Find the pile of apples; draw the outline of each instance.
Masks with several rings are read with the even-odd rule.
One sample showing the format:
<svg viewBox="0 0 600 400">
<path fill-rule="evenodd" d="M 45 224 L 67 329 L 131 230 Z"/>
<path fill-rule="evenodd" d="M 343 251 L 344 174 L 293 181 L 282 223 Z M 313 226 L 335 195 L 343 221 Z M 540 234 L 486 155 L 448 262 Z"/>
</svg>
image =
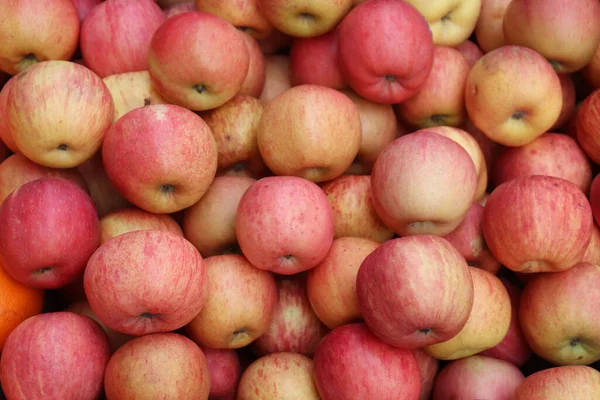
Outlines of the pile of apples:
<svg viewBox="0 0 600 400">
<path fill-rule="evenodd" d="M 0 9 L 0 266 L 20 285 L 46 291 L 45 311 L 26 318 L 9 334 L 0 356 L 0 383 L 6 399 L 249 399 L 398 400 L 600 399 L 600 373 L 592 365 L 600 360 L 600 160 L 600 2 L 596 0 L 194 0 L 1 0 Z"/>
</svg>

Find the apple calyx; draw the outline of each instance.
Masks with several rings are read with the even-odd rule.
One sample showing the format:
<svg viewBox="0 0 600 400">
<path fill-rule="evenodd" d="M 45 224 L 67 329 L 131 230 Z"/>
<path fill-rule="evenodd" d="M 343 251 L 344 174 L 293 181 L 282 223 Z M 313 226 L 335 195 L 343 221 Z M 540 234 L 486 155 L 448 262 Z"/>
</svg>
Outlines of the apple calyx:
<svg viewBox="0 0 600 400">
<path fill-rule="evenodd" d="M 151 320 L 156 318 L 160 317 L 160 314 L 153 314 L 148 312 L 144 312 L 139 315 L 140 318 L 146 318 Z"/>
<path fill-rule="evenodd" d="M 397 80 L 396 76 L 391 74 L 387 74 L 386 76 L 385 74 L 385 80 L 391 83 L 395 83 Z"/>
<path fill-rule="evenodd" d="M 160 186 L 160 191 L 161 193 L 166 195 L 171 194 L 175 192 L 175 186 L 171 184 L 164 184 Z"/>
<path fill-rule="evenodd" d="M 431 333 L 432 329 L 430 328 L 422 328 L 424 329 L 420 329 L 416 332 L 418 332 L 423 335 L 426 336 L 430 333 Z"/>
<path fill-rule="evenodd" d="M 53 267 L 42 267 L 33 272 L 33 275 L 38 276 L 46 274 L 53 270 Z"/>
<path fill-rule="evenodd" d="M 56 149 L 60 151 L 66 151 L 68 150 L 68 146 L 65 144 L 59 144 Z"/>
<path fill-rule="evenodd" d="M 230 337 L 229 343 L 232 348 L 236 346 L 236 342 L 237 343 L 243 342 L 246 343 L 247 341 L 248 336 L 250 336 L 248 330 L 245 328 L 240 328 L 233 332 Z"/>
<path fill-rule="evenodd" d="M 521 110 L 517 111 L 511 115 L 511 119 L 516 120 L 522 120 L 524 119 L 526 115 L 525 111 Z"/>
<path fill-rule="evenodd" d="M 302 12 L 298 14 L 298 16 L 299 18 L 306 21 L 313 22 L 315 19 L 316 21 L 316 16 L 313 14 L 306 12 Z"/>
<path fill-rule="evenodd" d="M 39 62 L 38 58 L 32 53 L 30 53 L 25 55 L 17 65 L 17 69 L 20 73 L 21 72 L 25 70 L 29 67 Z"/>
<path fill-rule="evenodd" d="M 201 84 L 195 84 L 197 85 L 193 85 L 192 88 L 194 90 L 199 94 L 203 94 L 206 90 L 206 86 Z"/>
<path fill-rule="evenodd" d="M 315 182 L 317 182 L 319 178 L 320 178 L 327 173 L 328 169 L 329 168 L 321 167 L 310 167 L 302 170 L 300 176 L 308 180 Z"/>
<path fill-rule="evenodd" d="M 447 115 L 439 114 L 434 114 L 428 119 L 432 122 L 432 126 L 442 126 L 447 125 L 446 121 L 448 117 Z"/>
<path fill-rule="evenodd" d="M 561 73 L 563 68 L 562 67 L 562 63 L 556 60 L 548 59 L 548 61 L 551 65 L 554 70 L 558 73 Z"/>
</svg>

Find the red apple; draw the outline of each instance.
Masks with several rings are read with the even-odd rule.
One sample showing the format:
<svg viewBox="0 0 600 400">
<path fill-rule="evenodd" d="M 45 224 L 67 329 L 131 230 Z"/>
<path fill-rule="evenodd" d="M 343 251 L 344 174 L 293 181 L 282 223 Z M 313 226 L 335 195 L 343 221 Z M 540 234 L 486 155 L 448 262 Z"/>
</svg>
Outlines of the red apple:
<svg viewBox="0 0 600 400">
<path fill-rule="evenodd" d="M 369 331 L 365 324 L 359 323 L 354 323 L 341 326 L 330 332 L 323 340 L 317 349 L 314 358 L 314 374 L 316 385 L 322 400 L 387 399 L 398 399 L 415 400 L 419 399 L 421 384 L 420 370 L 412 350 L 393 347 L 381 341 Z"/>
<path fill-rule="evenodd" d="M 564 127 L 567 124 L 574 112 L 576 103 L 576 94 L 575 85 L 571 75 L 563 73 L 558 75 L 561 85 L 563 102 L 561 111 L 558 118 L 554 124 L 548 131 L 554 131 Z"/>
<path fill-rule="evenodd" d="M 485 54 L 483 50 L 474 42 L 470 40 L 467 40 L 460 45 L 455 47 L 463 56 L 467 62 L 467 63 L 471 69 L 477 61 Z M 482 0 L 484 2 L 488 0 Z"/>
<path fill-rule="evenodd" d="M 505 266 L 513 271 L 529 273 L 544 272 L 554 272 L 569 269 L 582 259 L 591 239 L 593 224 L 593 219 L 591 207 L 584 193 L 575 184 L 560 178 L 538 175 L 532 175 L 513 179 L 498 186 L 491 194 L 486 203 L 483 221 L 483 231 L 485 240 L 493 255 Z"/>
<path fill-rule="evenodd" d="M 242 36 L 244 37 L 247 47 L 249 55 L 249 68 L 245 80 L 244 80 L 238 93 L 240 95 L 248 95 L 259 99 L 264 87 L 266 78 L 266 64 L 265 57 L 261 50 L 257 40 L 247 34 Z"/>
<path fill-rule="evenodd" d="M 600 89 L 597 89 L 585 98 L 575 116 L 575 130 L 576 138 L 584 151 L 591 159 L 596 164 L 600 163 Z"/>
<path fill-rule="evenodd" d="M 92 9 L 105 0 L 72 0 L 73 4 L 74 4 L 78 14 L 80 22 L 82 22 Z"/>
<path fill-rule="evenodd" d="M 4 395 L 10 399 L 28 400 L 37 399 L 97 399 L 102 393 L 104 371 L 110 356 L 110 348 L 106 334 L 99 324 L 90 318 L 70 312 L 49 312 L 28 318 L 13 330 L 9 336 L 3 349 L 0 361 L 0 381 Z"/>
<path fill-rule="evenodd" d="M 289 55 L 278 55 L 269 55 L 265 56 L 265 80 L 263 88 L 259 98 L 263 103 L 267 103 L 286 90 L 292 87 L 291 68 L 291 63 Z"/>
<path fill-rule="evenodd" d="M 269 36 L 273 31 L 273 27 L 267 20 L 261 11 L 258 7 L 259 0 L 195 0 L 195 4 L 198 11 L 200 11 L 213 14 L 233 24 L 235 27 L 257 39 L 263 39 Z"/>
<path fill-rule="evenodd" d="M 202 258 L 193 245 L 179 235 L 168 231 L 156 230 L 141 230 L 126 233 L 104 243 L 90 258 L 84 273 L 84 287 L 86 296 L 93 311 L 104 325 L 118 332 L 138 336 L 156 332 L 167 332 L 181 328 L 195 317 L 207 301 L 207 274 Z"/>
<path fill-rule="evenodd" d="M 440 361 L 431 356 L 421 349 L 414 349 L 413 353 L 419 367 L 421 378 L 421 390 L 419 400 L 430 400 L 434 385 L 435 379 L 439 371 Z"/>
<path fill-rule="evenodd" d="M 339 60 L 342 73 L 352 89 L 363 97 L 376 102 L 390 104 L 399 103 L 415 95 L 428 76 L 432 68 L 434 52 L 432 34 L 425 19 L 414 6 L 404 1 L 390 0 L 372 0 L 358 5 L 352 9 L 340 24 L 339 41 Z"/>
<path fill-rule="evenodd" d="M 135 208 L 128 208 L 115 211 L 103 216 L 100 220 L 100 245 L 113 238 L 129 232 L 140 230 L 154 229 L 168 231 L 183 236 L 183 231 L 177 222 L 169 214 L 155 214 Z"/>
<path fill-rule="evenodd" d="M 11 75 L 15 75 L 23 71 L 35 63 L 50 60 L 70 60 L 78 45 L 80 29 L 80 23 L 77 10 L 72 0 L 57 0 L 41 3 L 37 0 L 5 0 L 0 3 L 0 13 L 2 20 L 0 27 L 0 69 Z"/>
<path fill-rule="evenodd" d="M 13 84 L 16 80 L 11 77 L 4 85 L 0 90 L 0 140 L 5 144 L 8 149 L 14 153 L 20 152 L 19 151 L 13 138 L 8 123 L 8 101 L 9 93 Z"/>
<path fill-rule="evenodd" d="M 215 108 L 225 103 L 238 93 L 247 75 L 249 67 L 249 52 L 243 36 L 232 24 L 212 14 L 201 12 L 186 12 L 167 19 L 156 31 L 151 41 L 148 57 L 149 71 L 153 82 L 162 96 L 170 102 L 195 111 L 200 111 Z"/>
<path fill-rule="evenodd" d="M 134 109 L 119 119 L 106 133 L 102 148 L 103 163 L 107 176 L 123 196 L 141 209 L 155 213 L 170 213 L 185 209 L 198 201 L 205 193 L 215 175 L 217 167 L 217 148 L 209 127 L 198 115 L 180 106 L 165 104 L 159 104 Z"/>
<path fill-rule="evenodd" d="M 586 251 L 581 261 L 582 262 L 586 262 L 594 264 L 600 265 L 600 229 L 595 222 L 592 233 L 592 238 Z"/>
<path fill-rule="evenodd" d="M 516 390 L 513 396 L 513 400 L 562 400 L 566 399 L 573 400 L 586 400 L 598 398 L 600 395 L 600 374 L 596 369 L 586 366 L 564 366 L 560 367 L 548 368 L 529 375 Z"/>
<path fill-rule="evenodd" d="M 209 398 L 226 398 L 235 395 L 242 372 L 242 368 L 239 357 L 235 350 L 229 349 L 214 349 L 206 347 L 201 347 L 207 360 L 210 378 L 210 389 Z"/>
<path fill-rule="evenodd" d="M 314 267 L 324 259 L 330 248 L 334 237 L 332 211 L 325 194 L 316 184 L 302 178 L 288 176 L 265 177 L 252 184 L 243 195 L 238 206 L 236 218 L 236 235 L 242 252 L 255 267 L 281 274 L 289 275 L 305 271 Z"/>
</svg>

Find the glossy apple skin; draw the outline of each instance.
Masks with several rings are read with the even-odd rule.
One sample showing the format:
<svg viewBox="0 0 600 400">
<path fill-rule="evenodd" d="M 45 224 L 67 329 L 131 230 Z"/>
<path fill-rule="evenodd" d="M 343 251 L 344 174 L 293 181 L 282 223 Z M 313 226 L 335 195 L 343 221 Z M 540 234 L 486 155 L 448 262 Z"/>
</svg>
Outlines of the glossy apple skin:
<svg viewBox="0 0 600 400">
<path fill-rule="evenodd" d="M 584 400 L 600 398 L 600 373 L 596 370 L 587 366 L 563 366 L 544 369 L 528 376 L 515 391 L 513 400 L 562 400 L 566 399 L 575 400 Z"/>
</svg>

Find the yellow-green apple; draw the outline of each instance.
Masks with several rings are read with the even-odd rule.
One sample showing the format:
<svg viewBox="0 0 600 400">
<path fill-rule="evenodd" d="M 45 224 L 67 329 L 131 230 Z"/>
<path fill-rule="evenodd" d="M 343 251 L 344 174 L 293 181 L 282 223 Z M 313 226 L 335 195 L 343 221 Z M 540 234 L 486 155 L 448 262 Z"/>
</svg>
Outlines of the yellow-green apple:
<svg viewBox="0 0 600 400">
<path fill-rule="evenodd" d="M 361 122 L 361 141 L 357 156 L 347 172 L 353 174 L 366 175 L 370 174 L 375 161 L 383 149 L 396 138 L 398 131 L 398 121 L 391 105 L 378 103 L 365 99 L 352 90 L 346 89 L 341 91 L 353 101 L 359 113 Z"/>
<path fill-rule="evenodd" d="M 15 77 L 7 101 L 7 116 L 10 132 L 19 151 L 34 162 L 48 167 L 67 168 L 79 166 L 90 158 L 101 147 L 104 134 L 112 122 L 114 115 L 114 106 L 110 92 L 100 77 L 85 67 L 69 61 L 46 61 L 30 66 L 26 72 Z"/>
<path fill-rule="evenodd" d="M 102 161 L 102 156 L 101 151 L 99 151 L 87 161 L 76 168 L 82 175 L 89 190 L 90 196 L 100 218 L 109 213 L 123 208 L 127 208 L 132 206 L 113 185 L 106 174 Z"/>
<path fill-rule="evenodd" d="M 129 72 L 116 74 L 107 76 L 103 80 L 109 90 L 113 100 L 114 108 L 114 116 L 113 121 L 116 121 L 128 112 L 136 108 L 156 104 L 166 104 L 167 102 L 158 92 L 152 83 L 150 76 L 148 71 L 139 71 L 135 72 Z"/>
<path fill-rule="evenodd" d="M 218 154 L 218 173 L 221 174 L 230 169 L 247 169 L 252 176 L 258 178 L 266 175 L 266 167 L 259 151 L 257 136 L 259 123 L 263 114 L 263 104 L 256 98 L 246 95 L 238 95 L 218 108 L 206 111 L 200 114 L 210 129 L 215 140 Z"/>
<path fill-rule="evenodd" d="M 183 237 L 184 235 L 181 228 L 174 218 L 167 214 L 155 214 L 136 208 L 127 208 L 111 212 L 100 219 L 100 243 L 101 245 L 113 238 L 132 231 L 155 229 L 169 231 Z"/>
<path fill-rule="evenodd" d="M 424 128 L 436 126 L 460 126 L 466 118 L 465 101 L 465 86 L 470 68 L 464 56 L 456 49 L 445 46 L 435 46 L 433 65 L 430 73 L 418 92 L 410 98 L 396 105 L 396 110 L 403 121 L 417 128 Z"/>
<path fill-rule="evenodd" d="M 8 149 L 14 153 L 18 153 L 19 151 L 14 140 L 10 131 L 10 127 L 8 124 L 8 113 L 7 115 L 8 97 L 9 93 L 13 84 L 16 80 L 11 77 L 0 90 L 0 140 L 5 144 Z"/>
<path fill-rule="evenodd" d="M 99 247 L 89 260 L 84 273 L 84 290 L 90 306 L 98 318 L 105 326 L 122 333 L 138 336 L 156 332 L 166 332 L 178 329 L 190 322 L 201 310 L 208 298 L 207 272 L 201 256 L 191 243 L 177 234 L 167 231 L 154 229 L 128 232 L 106 242 Z"/>
<path fill-rule="evenodd" d="M 477 186 L 477 178 L 476 169 L 471 157 L 463 147 L 453 140 L 433 132 L 422 131 L 402 136 L 396 139 L 382 151 L 374 165 L 371 177 L 372 196 L 375 209 L 385 225 L 391 228 L 400 236 L 423 234 L 445 235 L 454 230 L 466 215 L 475 197 Z"/>
<path fill-rule="evenodd" d="M 9 336 L 3 349 L 0 361 L 0 381 L 4 395 L 10 399 L 96 399 L 102 394 L 104 371 L 110 356 L 110 349 L 107 336 L 103 329 L 91 318 L 70 312 L 46 312 L 29 318 L 15 328 Z"/>
<path fill-rule="evenodd" d="M 349 175 L 345 174 L 331 181 L 325 183 L 321 186 L 327 197 L 333 212 L 334 228 L 334 238 L 347 237 L 362 237 L 382 243 L 394 236 L 394 232 L 382 222 L 374 208 L 371 190 L 371 177 L 367 175 Z"/>
<path fill-rule="evenodd" d="M 163 8 L 166 18 L 169 18 L 174 16 L 185 12 L 189 12 L 198 11 L 194 0 L 184 0 L 183 2 L 167 5 Z"/>
<path fill-rule="evenodd" d="M 87 67 L 103 78 L 110 75 L 129 72 L 144 71 L 148 70 L 148 52 L 153 35 L 166 19 L 165 14 L 153 0 L 107 0 L 92 9 L 81 25 L 80 46 L 82 57 Z M 125 36 L 128 40 L 122 40 Z"/>
<path fill-rule="evenodd" d="M 592 238 L 581 261 L 581 262 L 585 262 L 600 265 L 600 229 L 595 222 L 592 234 Z"/>
<path fill-rule="evenodd" d="M 245 79 L 242 84 L 238 94 L 243 95 L 248 95 L 257 98 L 259 98 L 263 90 L 266 78 L 266 70 L 265 57 L 261 50 L 257 40 L 247 34 L 242 36 L 245 40 L 249 55 L 249 68 Z"/>
<path fill-rule="evenodd" d="M 513 179 L 498 186 L 490 195 L 486 203 L 482 225 L 485 240 L 494 257 L 512 271 L 528 273 L 545 272 L 554 272 L 569 269 L 582 259 L 591 239 L 593 224 L 593 218 L 591 206 L 583 191 L 575 184 L 561 178 L 539 175 L 532 175 Z M 521 239 L 514 240 L 515 236 Z"/>
<path fill-rule="evenodd" d="M 556 133 L 546 133 L 528 144 L 518 147 L 504 147 L 500 148 L 493 167 L 492 176 L 493 182 L 496 186 L 519 177 L 534 175 L 542 175 L 558 177 L 570 181 L 579 187 L 584 193 L 588 193 L 592 180 L 592 167 L 590 161 L 578 144 L 575 139 L 567 135 Z"/>
<path fill-rule="evenodd" d="M 474 290 L 472 310 L 465 325 L 459 333 L 447 341 L 431 345 L 424 348 L 427 353 L 440 360 L 454 360 L 467 357 L 476 354 L 493 347 L 500 343 L 507 334 L 511 320 L 511 302 L 507 290 L 498 277 L 484 270 L 474 267 L 469 267 Z"/>
<path fill-rule="evenodd" d="M 503 21 L 506 9 L 512 0 L 481 0 L 481 8 L 474 32 L 478 44 L 484 53 L 487 53 L 505 45 L 506 41 L 504 35 Z"/>
<path fill-rule="evenodd" d="M 473 285 L 467 263 L 457 250 L 446 240 L 438 236 L 428 235 L 416 235 L 389 240 L 382 244 L 365 258 L 358 271 L 356 282 L 357 299 L 362 317 L 371 331 L 381 340 L 395 347 L 413 349 L 420 348 L 449 340 L 461 331 L 469 318 L 474 299 Z M 424 292 L 428 293 L 426 302 L 421 300 Z"/>
<path fill-rule="evenodd" d="M 431 356 L 421 349 L 414 349 L 413 353 L 419 367 L 421 378 L 421 388 L 419 400 L 430 400 L 435 380 L 439 370 L 440 362 L 435 358 Z"/>
<path fill-rule="evenodd" d="M 250 177 L 238 176 L 221 176 L 214 179 L 203 197 L 196 203 L 185 210 L 182 224 L 185 237 L 195 246 L 204 257 L 208 257 L 220 254 L 239 252 L 236 234 L 236 216 L 239 203 L 244 193 L 256 180 Z"/>
<path fill-rule="evenodd" d="M 404 1 L 392 0 L 372 0 L 358 5 L 351 10 L 341 23 L 339 29 L 339 61 L 342 74 L 351 88 L 363 97 L 376 102 L 390 104 L 399 103 L 415 95 L 430 73 L 433 62 L 434 46 L 430 29 L 425 19 L 414 6 Z"/>
<path fill-rule="evenodd" d="M 532 352 L 525 338 L 519 319 L 519 308 L 522 291 L 520 288 L 505 278 L 500 278 L 509 295 L 511 303 L 511 320 L 508 332 L 500 343 L 493 347 L 480 353 L 481 355 L 495 358 L 509 362 L 520 368 L 531 358 Z"/>
<path fill-rule="evenodd" d="M 587 96 L 579 108 L 575 116 L 575 132 L 577 140 L 584 151 L 591 159 L 596 164 L 600 163 L 600 89 L 597 89 Z"/>
<path fill-rule="evenodd" d="M 227 102 L 238 93 L 247 75 L 249 67 L 249 51 L 243 36 L 232 24 L 212 14 L 197 11 L 183 13 L 169 18 L 157 29 L 152 38 L 148 55 L 149 72 L 153 82 L 162 96 L 170 102 L 195 111 L 200 111 L 215 108 Z"/>
<path fill-rule="evenodd" d="M 583 68 L 582 73 L 586 80 L 592 87 L 597 89 L 600 88 L 600 46 L 598 46 L 591 61 Z"/>
<path fill-rule="evenodd" d="M 554 124 L 548 131 L 555 131 L 565 126 L 569 122 L 575 110 L 576 102 L 576 94 L 575 85 L 571 75 L 571 74 L 558 74 L 561 85 L 563 102 L 561 111 L 558 118 Z"/>
<path fill-rule="evenodd" d="M 265 56 L 279 54 L 288 52 L 294 38 L 276 29 L 274 29 L 270 35 L 265 38 L 258 41 L 260 47 L 262 51 Z"/>
<path fill-rule="evenodd" d="M 264 356 L 251 363 L 242 374 L 237 391 L 237 400 L 284 399 L 321 400 L 314 381 L 314 364 L 312 359 L 301 354 L 286 352 L 279 352 Z"/>
<path fill-rule="evenodd" d="M 57 177 L 43 177 L 26 183 L 14 191 L 5 199 L 0 208 L 0 259 L 6 270 L 14 279 L 30 287 L 49 289 L 54 289 L 64 286 L 74 280 L 84 269 L 88 260 L 99 244 L 99 223 L 97 214 L 89 195 L 79 186 L 71 181 Z"/>
<path fill-rule="evenodd" d="M 338 29 L 333 29 L 323 35 L 307 38 L 295 38 L 292 43 L 290 50 L 291 72 L 292 82 L 294 86 L 305 84 L 312 84 L 330 87 L 336 89 L 341 89 L 346 87 L 347 85 L 341 73 L 338 61 Z"/>
<path fill-rule="evenodd" d="M 27 183 L 40 178 L 51 177 L 63 178 L 71 181 L 75 183 L 88 193 L 87 185 L 81 173 L 76 169 L 56 169 L 42 166 L 33 162 L 21 154 L 12 154 L 0 164 L 0 204 L 16 189 Z"/>
<path fill-rule="evenodd" d="M 470 119 L 488 138 L 502 145 L 509 146 L 520 146 L 529 143 L 552 127 L 559 117 L 563 105 L 561 84 L 557 74 L 549 63 L 538 53 L 526 47 L 508 45 L 489 52 L 479 59 L 470 71 L 466 84 L 465 95 L 466 108 Z"/>
<path fill-rule="evenodd" d="M 209 127 L 197 114 L 180 106 L 168 104 L 157 104 L 134 109 L 127 113 L 111 126 L 106 133 L 102 147 L 102 159 L 107 176 L 124 197 L 141 209 L 155 213 L 170 213 L 185 209 L 198 201 L 204 194 L 215 176 L 217 168 L 217 147 Z"/>
<path fill-rule="evenodd" d="M 229 395 L 234 399 L 242 372 L 241 362 L 236 350 L 230 349 L 214 349 L 206 347 L 200 347 L 205 355 L 208 365 L 210 380 L 210 388 L 209 399 L 217 398 L 218 399 L 227 399 Z"/>
<path fill-rule="evenodd" d="M 291 63 L 289 55 L 274 54 L 274 55 L 265 55 L 265 82 L 259 98 L 263 103 L 267 103 L 286 90 L 292 87 L 291 74 Z"/>
<path fill-rule="evenodd" d="M 335 28 L 338 24 L 346 15 L 352 7 L 353 0 L 334 0 L 326 2 L 315 0 L 255 0 L 258 6 L 259 13 L 263 15 L 270 24 L 282 32 L 295 37 L 312 37 L 324 34 Z"/>
<path fill-rule="evenodd" d="M 488 400 L 510 400 L 517 388 L 525 378 L 517 366 L 506 361 L 479 355 L 475 355 L 450 362 L 439 373 L 435 381 L 432 400 L 459 399 L 477 399 L 484 398 Z"/>
<path fill-rule="evenodd" d="M 257 39 L 263 39 L 269 36 L 273 31 L 273 27 L 267 20 L 258 7 L 259 0 L 195 0 L 196 10 L 213 14 L 229 22 L 237 28 Z"/>
<path fill-rule="evenodd" d="M 565 0 L 513 0 L 508 6 L 504 14 L 503 27 L 505 39 L 507 43 L 531 48 L 546 58 L 558 73 L 571 73 L 581 69 L 590 62 L 596 50 L 600 44 L 600 3 L 596 0 L 580 0 L 576 2 Z"/>
<path fill-rule="evenodd" d="M 242 255 L 227 254 L 209 257 L 205 259 L 204 264 L 207 274 L 208 288 L 208 301 L 202 309 L 184 329 L 187 336 L 202 346 L 220 349 L 235 349 L 247 346 L 267 331 L 273 318 L 275 307 L 277 303 L 277 289 L 275 279 L 271 272 L 258 269 L 250 264 Z"/>
<path fill-rule="evenodd" d="M 467 62 L 467 63 L 471 69 L 477 61 L 485 54 L 478 45 L 474 42 L 470 40 L 466 40 L 466 41 L 459 45 L 455 47 L 463 56 Z M 481 1 L 487 1 L 483 0 Z"/>
<path fill-rule="evenodd" d="M 600 267 L 590 263 L 579 263 L 566 271 L 550 274 L 540 274 L 527 283 L 521 297 L 519 315 L 525 338 L 534 352 L 554 365 L 588 365 L 600 360 L 600 325 L 597 305 L 600 300 Z"/>
<path fill-rule="evenodd" d="M 283 352 L 299 353 L 307 356 L 312 357 L 316 348 L 322 339 L 329 331 L 313 310 L 307 294 L 307 283 L 304 276 L 278 279 L 276 283 L 278 293 L 272 321 L 267 331 L 251 344 L 252 349 L 257 355 L 261 356 L 272 353 Z"/>
<path fill-rule="evenodd" d="M 445 46 L 456 46 L 466 41 L 474 31 L 480 12 L 482 0 L 436 0 L 428 2 L 417 0 L 405 0 L 409 3 L 415 6 L 425 17 L 433 34 L 433 40 L 436 45 Z"/>
<path fill-rule="evenodd" d="M 71 312 L 89 317 L 96 321 L 106 332 L 111 350 L 111 354 L 115 352 L 121 346 L 133 338 L 133 336 L 126 335 L 122 333 L 113 330 L 107 327 L 100 321 L 91 308 L 87 300 L 79 300 L 70 304 L 65 310 Z"/>
<path fill-rule="evenodd" d="M 467 132 L 459 128 L 444 126 L 437 126 L 424 129 L 423 131 L 433 132 L 453 140 L 460 145 L 470 156 L 475 166 L 477 178 L 477 187 L 475 196 L 475 200 L 478 201 L 484 196 L 488 185 L 488 174 L 486 161 L 482 150 L 479 144 L 475 138 Z"/>
<path fill-rule="evenodd" d="M 530 375 L 522 382 L 513 395 L 513 400 L 586 400 L 600 398 L 600 372 L 593 368 L 586 366 L 563 366 L 561 367 L 554 367 L 541 370 Z"/>
<path fill-rule="evenodd" d="M 1 17 L 0 30 L 0 69 L 11 75 L 15 75 L 36 63 L 51 60 L 69 60 L 74 54 L 79 42 L 80 24 L 78 13 L 72 0 L 57 0 L 41 3 L 36 0 L 5 0 L 0 3 L 0 13 Z"/>
<path fill-rule="evenodd" d="M 451 243 L 465 259 L 469 265 L 478 267 L 496 275 L 502 266 L 494 257 L 491 253 L 484 239 L 482 229 L 482 223 L 484 211 L 484 206 L 479 203 L 475 202 L 471 206 L 467 214 L 458 227 L 453 231 L 443 237 Z"/>
<path fill-rule="evenodd" d="M 78 14 L 80 22 L 82 22 L 92 9 L 97 5 L 105 0 L 72 0 L 73 4 L 74 4 Z"/>
<path fill-rule="evenodd" d="M 417 400 L 420 394 L 421 384 L 420 370 L 412 350 L 390 346 L 377 338 L 367 327 L 364 323 L 351 323 L 339 327 L 333 330 L 324 338 L 315 352 L 314 361 L 314 378 L 321 400 L 387 399 L 404 399 Z"/>
<path fill-rule="evenodd" d="M 210 380 L 208 362 L 202 350 L 191 340 L 180 334 L 170 332 L 168 333 L 155 333 L 132 339 L 113 354 L 107 364 L 104 379 L 104 391 L 108 399 L 131 399 L 154 398 L 158 397 L 183 400 L 208 399 L 210 388 Z"/>
<path fill-rule="evenodd" d="M 357 108 L 351 99 L 334 89 L 322 86 L 305 84 L 288 89 L 266 104 L 258 128 L 257 137 L 259 150 L 263 160 L 269 169 L 276 175 L 298 176 L 316 182 L 329 181 L 341 175 L 350 167 L 358 152 L 361 142 L 361 119 Z"/>
<path fill-rule="evenodd" d="M 305 179 L 291 176 L 274 176 L 259 179 L 249 187 L 240 199 L 236 216 L 236 234 L 240 248 L 247 259 L 257 268 L 284 275 L 291 275 L 311 269 L 321 262 L 329 252 L 334 236 L 332 210 L 325 194 L 318 185 Z"/>
<path fill-rule="evenodd" d="M 356 292 L 356 280 L 359 268 L 366 257 L 374 251 L 380 244 L 377 242 L 366 238 L 348 236 L 335 239 L 329 252 L 323 261 L 307 273 L 306 292 L 312 308 L 318 317 L 330 330 L 359 319 L 361 315 Z"/>
</svg>

